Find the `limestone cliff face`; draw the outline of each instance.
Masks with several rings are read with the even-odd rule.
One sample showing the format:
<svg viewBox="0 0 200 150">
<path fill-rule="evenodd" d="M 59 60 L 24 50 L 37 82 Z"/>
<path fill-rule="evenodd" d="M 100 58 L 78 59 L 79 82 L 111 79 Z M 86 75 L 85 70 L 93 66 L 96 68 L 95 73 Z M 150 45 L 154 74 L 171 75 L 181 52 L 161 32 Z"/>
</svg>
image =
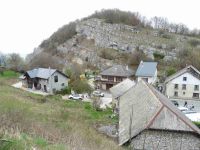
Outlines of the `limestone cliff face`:
<svg viewBox="0 0 200 150">
<path fill-rule="evenodd" d="M 175 41 L 171 39 L 164 38 L 155 31 L 151 29 L 147 29 L 134 26 L 129 26 L 121 24 L 110 24 L 106 23 L 102 20 L 93 18 L 94 19 L 90 19 L 83 21 L 79 22 L 76 27 L 76 32 L 77 30 L 78 35 L 82 35 L 87 37 L 89 39 L 94 39 L 95 43 L 96 46 L 106 48 L 111 48 L 119 50 L 126 52 L 133 52 L 137 47 L 150 57 L 153 58 L 153 53 L 159 53 L 163 54 L 168 58 L 175 59 L 177 51 L 181 48 L 181 45 L 183 45 L 181 41 Z M 182 38 L 178 36 L 177 36 L 176 38 Z"/>
<path fill-rule="evenodd" d="M 131 53 L 138 49 L 144 52 L 150 58 L 154 59 L 154 53 L 158 53 L 164 55 L 164 60 L 168 61 L 176 59 L 176 55 L 178 51 L 184 48 L 187 48 L 187 37 L 168 32 L 160 33 L 156 30 L 134 26 L 130 26 L 122 24 L 113 24 L 105 23 L 104 20 L 92 18 L 92 19 L 83 20 L 76 23 L 76 30 L 77 34 L 72 38 L 57 46 L 54 50 L 54 54 L 59 55 L 64 55 L 59 59 L 64 59 L 63 62 L 75 62 L 79 64 L 89 63 L 94 66 L 101 68 L 112 65 L 115 62 L 112 60 L 104 59 L 97 54 L 100 49 L 113 49 L 120 52 L 125 53 Z M 34 57 L 44 51 L 44 49 L 39 47 L 33 53 L 28 56 L 28 60 L 34 59 Z"/>
</svg>

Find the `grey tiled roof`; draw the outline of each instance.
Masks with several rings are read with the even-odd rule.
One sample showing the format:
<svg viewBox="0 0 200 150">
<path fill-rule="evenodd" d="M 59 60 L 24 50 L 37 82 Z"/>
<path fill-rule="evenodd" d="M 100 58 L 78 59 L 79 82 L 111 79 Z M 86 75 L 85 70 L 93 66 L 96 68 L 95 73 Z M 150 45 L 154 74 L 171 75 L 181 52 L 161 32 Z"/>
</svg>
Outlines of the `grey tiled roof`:
<svg viewBox="0 0 200 150">
<path fill-rule="evenodd" d="M 56 69 L 41 68 L 37 68 L 37 69 L 30 70 L 26 72 L 29 76 L 31 78 L 36 78 L 36 77 L 44 79 L 48 79 L 53 73 L 57 71 Z"/>
<path fill-rule="evenodd" d="M 100 73 L 101 75 L 116 76 L 129 77 L 134 75 L 134 71 L 131 69 L 125 66 L 121 65 L 115 65 L 105 70 Z"/>
<path fill-rule="evenodd" d="M 136 136 L 146 129 L 162 130 L 169 131 L 192 132 L 192 133 L 200 135 L 200 129 L 193 124 L 179 109 L 170 102 L 170 100 L 158 91 L 152 86 L 142 80 L 132 87 L 119 98 L 119 144 L 121 145 L 128 141 L 131 138 Z M 172 124 L 171 121 L 175 121 Z"/>
<path fill-rule="evenodd" d="M 196 68 L 191 65 L 190 65 L 186 67 L 176 73 L 172 75 L 167 78 L 166 77 L 165 83 L 167 83 L 177 77 L 187 72 L 191 73 L 191 74 L 200 80 L 200 73 Z"/>
<path fill-rule="evenodd" d="M 126 79 L 123 81 L 119 83 L 111 88 L 110 87 L 110 91 L 112 94 L 113 98 L 116 98 L 122 95 L 132 87 L 135 85 L 135 82 L 127 78 L 128 79 Z"/>
<path fill-rule="evenodd" d="M 141 61 L 136 72 L 136 76 L 142 76 L 146 77 L 147 75 L 147 77 L 152 76 L 154 76 L 156 71 L 157 66 L 157 62 L 145 62 Z"/>
</svg>

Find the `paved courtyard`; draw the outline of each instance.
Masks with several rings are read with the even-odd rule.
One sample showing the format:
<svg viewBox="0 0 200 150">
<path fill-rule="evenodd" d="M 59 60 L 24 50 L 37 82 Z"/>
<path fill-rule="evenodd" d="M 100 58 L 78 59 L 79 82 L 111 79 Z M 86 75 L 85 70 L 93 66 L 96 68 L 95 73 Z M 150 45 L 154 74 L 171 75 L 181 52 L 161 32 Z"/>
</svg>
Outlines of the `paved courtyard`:
<svg viewBox="0 0 200 150">
<path fill-rule="evenodd" d="M 188 107 L 189 107 L 193 105 L 194 106 L 194 110 L 198 112 L 200 112 L 200 100 L 188 100 L 176 99 L 172 99 L 170 100 L 174 100 L 178 102 L 179 106 L 184 106 L 185 101 L 187 101 Z"/>
</svg>

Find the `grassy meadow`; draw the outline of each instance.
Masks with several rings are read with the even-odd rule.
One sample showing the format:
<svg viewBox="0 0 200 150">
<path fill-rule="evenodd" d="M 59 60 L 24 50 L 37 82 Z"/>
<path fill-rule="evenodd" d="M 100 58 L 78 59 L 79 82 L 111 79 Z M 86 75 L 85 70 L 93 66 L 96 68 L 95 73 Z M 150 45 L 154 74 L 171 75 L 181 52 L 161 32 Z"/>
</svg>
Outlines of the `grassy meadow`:
<svg viewBox="0 0 200 150">
<path fill-rule="evenodd" d="M 114 140 L 103 135 L 97 132 L 95 128 L 97 125 L 106 124 L 112 124 L 116 123 L 117 119 L 112 119 L 109 117 L 113 112 L 109 109 L 105 111 L 98 112 L 92 108 L 91 104 L 89 103 L 74 101 L 63 101 L 59 95 L 46 97 L 29 93 L 25 91 L 11 87 L 10 85 L 16 81 L 16 77 L 20 74 L 14 74 L 9 71 L 0 76 L 0 150 L 27 150 L 31 149 L 44 150 L 90 150 L 114 150 L 121 149 Z"/>
</svg>

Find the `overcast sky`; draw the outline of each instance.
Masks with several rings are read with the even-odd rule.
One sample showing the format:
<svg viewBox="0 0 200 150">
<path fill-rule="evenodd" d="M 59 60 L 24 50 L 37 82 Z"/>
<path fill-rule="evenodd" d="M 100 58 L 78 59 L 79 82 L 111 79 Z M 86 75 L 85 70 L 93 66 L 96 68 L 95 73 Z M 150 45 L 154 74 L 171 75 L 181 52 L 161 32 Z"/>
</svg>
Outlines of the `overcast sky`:
<svg viewBox="0 0 200 150">
<path fill-rule="evenodd" d="M 38 46 L 43 40 L 47 38 L 60 27 L 69 22 L 78 19 L 85 17 L 91 14 L 96 10 L 111 8 L 116 8 L 127 11 L 138 12 L 142 15 L 150 18 L 156 16 L 167 17 L 169 21 L 179 23 L 183 23 L 187 25 L 190 29 L 196 28 L 200 28 L 200 11 L 199 7 L 200 1 L 198 0 L 101 0 L 97 1 L 93 0 L 1 0 L 0 3 L 0 51 L 4 53 L 10 53 L 14 52 L 19 53 L 23 56 L 27 54 L 32 52 L 34 48 Z"/>
</svg>

